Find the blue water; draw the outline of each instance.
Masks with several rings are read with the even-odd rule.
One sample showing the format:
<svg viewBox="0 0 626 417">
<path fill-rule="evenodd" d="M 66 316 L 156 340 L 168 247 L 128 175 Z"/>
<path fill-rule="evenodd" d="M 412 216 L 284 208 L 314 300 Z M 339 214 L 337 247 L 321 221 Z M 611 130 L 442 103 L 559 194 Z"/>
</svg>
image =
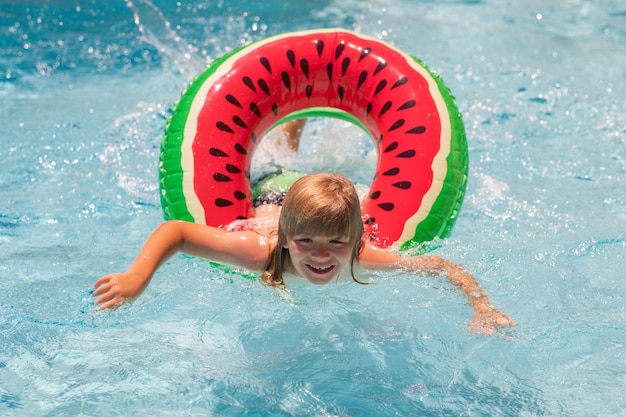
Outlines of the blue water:
<svg viewBox="0 0 626 417">
<path fill-rule="evenodd" d="M 0 317 L 0 416 L 224 416 L 245 415 L 308 416 L 626 416 L 626 98 L 626 6 L 621 0 L 507 1 L 312 0 L 175 2 L 171 1 L 89 1 L 0 2 Z M 519 324 L 492 337 L 472 335 L 466 329 L 471 312 L 462 295 L 440 278 L 392 274 L 377 277 L 378 285 L 294 288 L 290 299 L 282 299 L 256 282 L 213 268 L 205 261 L 179 255 L 164 265 L 140 300 L 112 312 L 95 312 L 89 289 L 100 275 L 126 269 L 149 233 L 162 221 L 157 179 L 159 143 L 170 107 L 190 80 L 213 59 L 243 43 L 286 31 L 336 25 L 382 38 L 421 58 L 442 76 L 457 98 L 466 123 L 471 164 L 466 199 L 453 233 L 435 253 L 460 263 L 475 275 L 495 303 Z M 315 120 L 308 126 L 299 158 L 259 149 L 257 166 L 273 162 L 339 170 L 367 184 L 375 158 L 368 137 L 339 121 Z"/>
</svg>

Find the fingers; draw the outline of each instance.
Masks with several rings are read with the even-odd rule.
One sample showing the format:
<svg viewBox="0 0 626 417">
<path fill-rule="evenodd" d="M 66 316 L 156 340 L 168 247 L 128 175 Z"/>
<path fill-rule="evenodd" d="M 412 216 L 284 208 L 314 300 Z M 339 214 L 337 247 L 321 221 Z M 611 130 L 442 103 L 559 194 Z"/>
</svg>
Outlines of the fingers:
<svg viewBox="0 0 626 417">
<path fill-rule="evenodd" d="M 118 307 L 122 303 L 132 301 L 141 293 L 133 287 L 132 277 L 125 273 L 114 273 L 102 277 L 95 282 L 92 297 L 98 297 L 95 302 L 97 310 L 101 310 Z"/>
<path fill-rule="evenodd" d="M 509 316 L 494 309 L 490 313 L 482 312 L 475 312 L 472 317 L 468 326 L 468 331 L 475 334 L 482 334 L 490 336 L 494 334 L 497 329 L 508 326 L 515 326 L 516 324 Z"/>
<path fill-rule="evenodd" d="M 496 318 L 496 322 L 497 326 L 514 326 L 517 324 L 507 316 L 501 316 Z"/>
<path fill-rule="evenodd" d="M 97 291 L 101 291 L 98 293 L 94 292 L 93 296 L 101 295 L 95 300 L 96 309 L 101 310 L 109 308 L 115 305 L 119 301 L 117 296 L 114 292 L 109 289 L 103 290 L 104 287 L 100 287 Z"/>
<path fill-rule="evenodd" d="M 97 311 L 101 311 L 107 309 L 116 307 L 120 302 L 121 304 L 121 300 L 118 300 L 116 296 L 112 299 L 107 301 L 100 301 L 100 299 L 96 301 L 96 309 Z"/>
<path fill-rule="evenodd" d="M 95 290 L 92 294 L 92 297 L 95 297 L 103 294 L 107 292 L 108 292 L 111 286 L 110 284 L 106 283 L 107 284 L 103 284 L 96 286 L 94 286 Z"/>
<path fill-rule="evenodd" d="M 117 304 L 122 300 L 118 295 L 116 289 L 116 276 L 112 274 L 98 279 L 94 285 L 95 291 L 92 293 L 92 297 L 98 297 L 95 302 L 96 308 L 98 311 L 114 307 Z"/>
<path fill-rule="evenodd" d="M 93 288 L 97 291 L 92 295 L 97 295 L 97 292 L 104 286 L 109 283 L 117 277 L 113 274 L 109 274 L 100 278 L 94 283 Z"/>
<path fill-rule="evenodd" d="M 128 300 L 112 292 L 108 292 L 98 298 L 95 302 L 96 310 L 99 311 L 112 308 L 116 308 L 126 301 Z"/>
</svg>

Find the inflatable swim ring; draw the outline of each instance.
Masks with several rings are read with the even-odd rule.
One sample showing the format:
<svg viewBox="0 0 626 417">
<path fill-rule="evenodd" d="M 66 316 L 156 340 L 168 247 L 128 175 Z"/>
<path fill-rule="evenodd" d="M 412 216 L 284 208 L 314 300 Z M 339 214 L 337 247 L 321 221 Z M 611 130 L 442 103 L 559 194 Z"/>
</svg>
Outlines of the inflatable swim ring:
<svg viewBox="0 0 626 417">
<path fill-rule="evenodd" d="M 166 219 L 184 220 L 221 227 L 235 220 L 250 217 L 253 213 L 250 167 L 255 146 L 267 131 L 280 123 L 301 117 L 322 116 L 347 120 L 368 131 L 377 146 L 378 158 L 375 177 L 362 205 L 366 235 L 376 246 L 406 249 L 448 234 L 454 223 L 462 203 L 467 179 L 467 147 L 463 123 L 454 98 L 438 76 L 433 73 L 418 59 L 380 40 L 341 29 L 330 29 L 289 33 L 267 38 L 239 48 L 214 61 L 183 93 L 167 124 L 160 157 L 160 181 L 161 199 Z"/>
</svg>

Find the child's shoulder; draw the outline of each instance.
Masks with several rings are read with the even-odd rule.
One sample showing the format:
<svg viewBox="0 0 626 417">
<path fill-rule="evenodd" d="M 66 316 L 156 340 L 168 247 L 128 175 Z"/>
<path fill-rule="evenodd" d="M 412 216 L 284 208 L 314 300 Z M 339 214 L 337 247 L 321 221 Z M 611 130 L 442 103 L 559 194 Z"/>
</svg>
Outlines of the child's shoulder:
<svg viewBox="0 0 626 417">
<path fill-rule="evenodd" d="M 402 258 L 391 249 L 382 249 L 368 243 L 365 243 L 359 256 L 358 260 L 363 267 L 375 269 L 383 269 L 395 266 Z"/>
</svg>

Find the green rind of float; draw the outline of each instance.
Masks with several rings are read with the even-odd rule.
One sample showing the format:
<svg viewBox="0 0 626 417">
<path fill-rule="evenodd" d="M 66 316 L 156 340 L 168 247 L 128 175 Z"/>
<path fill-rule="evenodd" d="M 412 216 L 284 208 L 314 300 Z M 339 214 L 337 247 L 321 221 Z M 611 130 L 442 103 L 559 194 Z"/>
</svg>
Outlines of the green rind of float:
<svg viewBox="0 0 626 417">
<path fill-rule="evenodd" d="M 440 76 L 432 71 L 427 65 L 417 58 L 412 58 L 429 72 L 435 81 L 447 107 L 451 124 L 450 153 L 446 159 L 447 171 L 442 188 L 432 207 L 428 216 L 417 225 L 414 237 L 400 246 L 401 250 L 426 248 L 426 243 L 436 238 L 444 238 L 448 236 L 455 223 L 463 201 L 467 183 L 468 167 L 468 156 L 466 135 L 464 125 L 455 98 Z"/>
<path fill-rule="evenodd" d="M 194 218 L 189 211 L 183 188 L 182 145 L 186 124 L 191 106 L 198 92 L 206 80 L 219 68 L 222 63 L 251 45 L 244 45 L 222 56 L 211 63 L 206 70 L 193 80 L 182 94 L 180 99 L 173 105 L 172 114 L 166 123 L 164 136 L 161 143 L 159 174 L 160 197 L 165 219 L 170 220 L 174 219 L 193 222 Z"/>
<path fill-rule="evenodd" d="M 293 112 L 277 121 L 269 130 L 273 129 L 282 124 L 289 121 L 303 118 L 314 117 L 325 117 L 342 120 L 350 123 L 360 128 L 371 137 L 370 133 L 363 123 L 357 118 L 351 114 L 343 110 L 329 107 L 312 107 Z"/>
</svg>

